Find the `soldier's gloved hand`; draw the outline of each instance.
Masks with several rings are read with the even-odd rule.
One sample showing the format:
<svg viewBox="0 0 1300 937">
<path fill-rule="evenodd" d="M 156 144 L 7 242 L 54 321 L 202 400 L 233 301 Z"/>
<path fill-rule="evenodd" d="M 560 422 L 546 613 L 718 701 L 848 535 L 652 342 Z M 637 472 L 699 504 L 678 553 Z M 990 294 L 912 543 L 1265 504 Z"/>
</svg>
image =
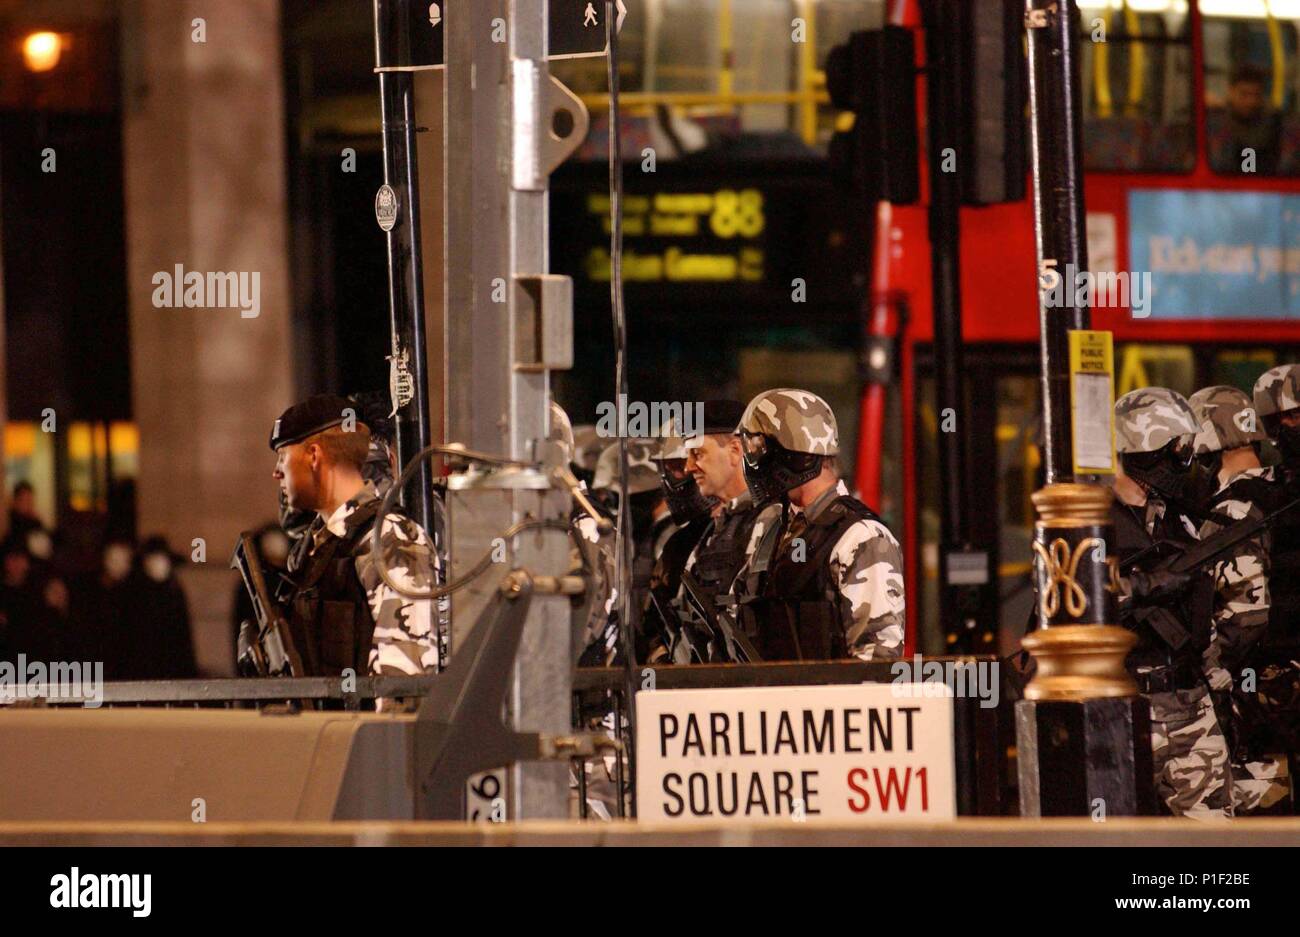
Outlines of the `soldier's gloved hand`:
<svg viewBox="0 0 1300 937">
<path fill-rule="evenodd" d="M 1134 598 L 1153 600 L 1157 601 L 1174 598 L 1186 591 L 1193 582 L 1193 574 L 1161 570 L 1157 570 L 1150 573 L 1136 571 L 1129 575 L 1129 580 Z"/>
</svg>

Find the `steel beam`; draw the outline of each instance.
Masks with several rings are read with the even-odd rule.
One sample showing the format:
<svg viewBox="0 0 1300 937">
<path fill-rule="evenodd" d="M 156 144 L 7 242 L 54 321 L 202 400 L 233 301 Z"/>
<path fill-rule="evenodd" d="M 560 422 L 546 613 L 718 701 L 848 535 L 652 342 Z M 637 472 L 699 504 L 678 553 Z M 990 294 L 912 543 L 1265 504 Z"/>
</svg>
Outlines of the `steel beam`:
<svg viewBox="0 0 1300 937">
<path fill-rule="evenodd" d="M 565 310 L 544 309 L 521 284 L 548 272 L 548 213 L 544 149 L 555 144 L 549 135 L 551 111 L 542 105 L 552 91 L 546 61 L 547 0 L 478 0 L 446 4 L 445 189 L 445 348 L 447 440 L 525 461 L 540 458 L 548 431 L 549 368 L 531 353 L 541 314 L 563 323 Z M 569 601 L 565 596 L 536 596 L 525 624 L 508 704 L 514 729 L 562 734 L 570 729 L 572 668 Z M 490 486 L 454 491 L 449 498 L 449 543 L 455 576 L 483 555 L 506 528 L 526 516 L 567 516 L 569 496 L 546 489 L 494 488 Z M 564 764 L 526 763 L 509 769 L 507 808 L 510 819 L 568 816 L 568 774 Z M 559 574 L 568 560 L 568 543 L 552 531 L 518 537 L 512 561 L 538 574 Z M 452 596 L 453 653 L 501 577 L 487 574 L 480 583 Z"/>
</svg>

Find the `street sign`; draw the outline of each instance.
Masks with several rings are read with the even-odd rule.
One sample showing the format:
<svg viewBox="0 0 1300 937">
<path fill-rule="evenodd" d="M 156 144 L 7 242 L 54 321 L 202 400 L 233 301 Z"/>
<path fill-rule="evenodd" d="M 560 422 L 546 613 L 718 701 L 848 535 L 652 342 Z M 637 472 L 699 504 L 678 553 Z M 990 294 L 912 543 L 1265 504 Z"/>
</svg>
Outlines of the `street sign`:
<svg viewBox="0 0 1300 937">
<path fill-rule="evenodd" d="M 639 819 L 660 822 L 703 821 L 712 823 L 775 820 L 831 819 L 843 822 L 872 823 L 912 820 L 950 820 L 956 816 L 956 782 L 953 726 L 956 673 L 951 684 L 935 663 L 935 672 L 923 680 L 897 673 L 893 684 L 659 690 L 637 693 L 636 763 Z M 910 670 L 907 662 L 898 662 L 893 669 Z"/>
<path fill-rule="evenodd" d="M 376 71 L 418 71 L 445 67 L 445 28 L 446 8 L 459 0 L 396 2 L 392 0 L 375 0 L 376 27 L 381 39 L 377 46 Z M 604 0 L 549 0 L 548 60 L 599 56 L 607 53 Z M 615 0 L 616 30 L 620 32 L 628 11 L 624 0 Z M 409 38 L 405 43 L 400 40 L 403 35 Z"/>
<path fill-rule="evenodd" d="M 587 57 L 607 54 L 605 14 L 606 7 L 604 0 L 549 0 L 548 59 Z M 615 0 L 616 33 L 621 31 L 627 12 L 624 0 Z"/>
<path fill-rule="evenodd" d="M 1108 331 L 1084 330 L 1069 330 L 1070 397 L 1072 412 L 1073 452 L 1073 470 L 1076 475 L 1115 473 L 1113 412 L 1114 402 L 1114 362 L 1112 333 Z"/>
<path fill-rule="evenodd" d="M 445 0 L 430 2 L 426 0 L 375 0 L 374 11 L 377 40 L 376 47 L 376 71 L 416 71 L 444 67 Z"/>
</svg>

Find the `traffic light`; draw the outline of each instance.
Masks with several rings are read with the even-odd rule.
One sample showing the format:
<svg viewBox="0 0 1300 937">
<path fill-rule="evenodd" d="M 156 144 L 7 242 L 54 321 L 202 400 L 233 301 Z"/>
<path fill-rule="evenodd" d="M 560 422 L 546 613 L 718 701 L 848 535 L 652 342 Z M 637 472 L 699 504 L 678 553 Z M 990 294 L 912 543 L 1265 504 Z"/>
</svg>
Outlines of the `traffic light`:
<svg viewBox="0 0 1300 937">
<path fill-rule="evenodd" d="M 1023 200 L 1027 169 L 1025 107 L 1025 61 L 1023 51 L 1023 13 L 1020 0 L 934 0 L 940 15 L 931 20 L 945 31 L 944 48 L 951 53 L 941 68 L 956 62 L 960 100 L 956 145 L 963 204 L 982 205 Z M 888 25 L 884 29 L 854 32 L 846 43 L 832 49 L 825 63 L 826 83 L 833 107 L 854 114 L 853 129 L 835 132 L 830 142 L 829 157 L 833 176 L 845 186 L 870 199 L 904 203 L 916 201 L 919 191 L 914 38 L 911 29 Z"/>
<path fill-rule="evenodd" d="M 961 67 L 961 108 L 964 158 L 959 158 L 963 204 L 980 205 L 1021 201 L 1025 198 L 1027 169 L 1025 105 L 1026 91 L 1026 64 L 1023 49 L 1024 0 L 965 0 L 955 6 L 955 35 Z"/>
<path fill-rule="evenodd" d="M 915 202 L 919 196 L 918 139 L 915 90 L 916 78 L 914 39 L 910 29 L 889 25 L 882 29 L 854 32 L 846 43 L 830 50 L 825 67 L 827 89 L 834 108 L 854 114 L 852 130 L 836 131 L 830 142 L 828 153 L 832 175 L 854 191 L 872 201 L 883 200 L 899 204 Z"/>
</svg>

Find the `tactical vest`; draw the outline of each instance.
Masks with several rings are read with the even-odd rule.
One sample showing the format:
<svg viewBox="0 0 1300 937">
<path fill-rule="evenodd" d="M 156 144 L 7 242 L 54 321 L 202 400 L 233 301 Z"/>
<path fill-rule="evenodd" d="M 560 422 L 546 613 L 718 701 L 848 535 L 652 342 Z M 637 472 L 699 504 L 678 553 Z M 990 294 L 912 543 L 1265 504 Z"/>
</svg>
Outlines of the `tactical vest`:
<svg viewBox="0 0 1300 937">
<path fill-rule="evenodd" d="M 317 551 L 306 556 L 295 578 L 297 586 L 289 603 L 288 614 L 291 634 L 308 676 L 337 676 L 346 668 L 351 668 L 359 675 L 366 674 L 375 624 L 370 610 L 368 597 L 356 573 L 355 558 L 363 553 L 380 505 L 377 499 L 361 505 L 348 519 L 349 533 L 343 538 L 332 536 Z"/>
<path fill-rule="evenodd" d="M 847 657 L 847 632 L 852 620 L 851 608 L 831 575 L 828 558 L 849 527 L 861 520 L 881 521 L 877 514 L 853 497 L 841 495 L 810 522 L 801 536 L 806 547 L 801 561 L 796 560 L 793 549 L 785 549 L 779 557 L 774 555 L 788 520 L 765 531 L 750 565 L 749 596 L 740 602 L 739 620 L 763 661 L 800 660 L 828 660 Z"/>
<path fill-rule="evenodd" d="M 752 506 L 746 509 L 723 515 L 721 526 L 716 526 L 710 522 L 694 551 L 695 560 L 691 571 L 710 603 L 716 596 L 728 592 L 732 583 L 745 561 L 745 552 L 755 523 L 761 511 Z"/>
<path fill-rule="evenodd" d="M 1127 627 L 1134 628 L 1138 635 L 1138 643 L 1128 657 L 1129 666 L 1169 666 L 1177 668 L 1182 677 L 1177 684 L 1180 689 L 1201 685 L 1201 655 L 1211 644 L 1215 588 L 1212 575 L 1198 575 L 1186 593 L 1169 607 L 1189 635 L 1187 642 L 1176 651 L 1156 633 L 1146 628 L 1136 628 L 1131 618 L 1121 622 Z M 1193 542 L 1190 535 L 1179 527 L 1176 514 L 1169 508 L 1157 529 L 1150 535 L 1130 508 L 1116 501 L 1112 514 L 1115 526 L 1116 549 L 1121 567 L 1136 554 L 1160 540 L 1168 540 L 1180 546 Z M 1163 557 L 1154 554 L 1150 563 L 1141 563 L 1143 567 L 1150 566 Z"/>
</svg>

